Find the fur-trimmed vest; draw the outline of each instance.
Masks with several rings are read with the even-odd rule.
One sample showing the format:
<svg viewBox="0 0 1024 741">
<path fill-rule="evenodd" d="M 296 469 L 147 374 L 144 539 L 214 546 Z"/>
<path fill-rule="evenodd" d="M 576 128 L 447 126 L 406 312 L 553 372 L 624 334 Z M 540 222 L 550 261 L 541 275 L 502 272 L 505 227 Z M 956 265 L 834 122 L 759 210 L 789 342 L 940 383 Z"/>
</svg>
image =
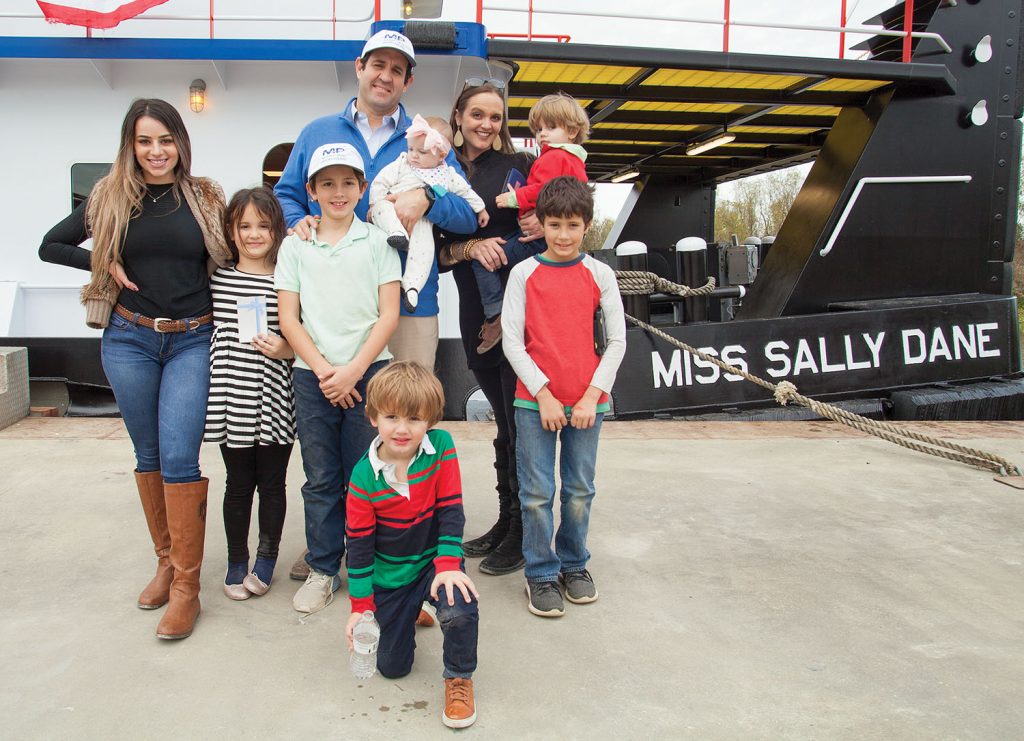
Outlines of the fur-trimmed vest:
<svg viewBox="0 0 1024 741">
<path fill-rule="evenodd" d="M 199 177 L 193 179 L 192 185 L 183 184 L 182 193 L 202 232 L 209 259 L 209 272 L 232 264 L 232 256 L 226 244 L 222 226 L 225 203 L 224 193 L 220 185 L 211 179 Z M 84 286 L 79 297 L 86 310 L 86 321 L 88 326 L 101 329 L 106 327 L 120 290 L 107 269 L 98 269 L 93 266 L 90 283 Z M 94 186 L 98 189 L 106 185 L 105 178 Z"/>
</svg>

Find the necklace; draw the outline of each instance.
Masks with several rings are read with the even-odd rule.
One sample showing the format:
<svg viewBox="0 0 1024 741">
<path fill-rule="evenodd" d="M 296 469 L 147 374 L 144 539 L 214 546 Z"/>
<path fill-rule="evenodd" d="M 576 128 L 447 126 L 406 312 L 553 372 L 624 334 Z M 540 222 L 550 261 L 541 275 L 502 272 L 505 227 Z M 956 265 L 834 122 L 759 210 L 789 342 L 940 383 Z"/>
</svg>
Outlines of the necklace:
<svg viewBox="0 0 1024 741">
<path fill-rule="evenodd" d="M 147 186 L 147 194 L 150 198 L 153 203 L 156 203 L 166 195 L 174 190 L 174 185 L 172 184 L 170 188 L 169 188 L 158 196 L 153 196 Z"/>
</svg>

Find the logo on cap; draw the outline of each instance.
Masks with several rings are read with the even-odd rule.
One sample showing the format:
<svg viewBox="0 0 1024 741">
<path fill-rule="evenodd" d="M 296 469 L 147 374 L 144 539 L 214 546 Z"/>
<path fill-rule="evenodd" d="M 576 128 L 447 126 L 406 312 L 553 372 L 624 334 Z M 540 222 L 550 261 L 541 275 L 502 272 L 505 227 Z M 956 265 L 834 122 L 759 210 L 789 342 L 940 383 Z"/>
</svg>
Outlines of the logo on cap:
<svg viewBox="0 0 1024 741">
<path fill-rule="evenodd" d="M 311 181 L 316 173 L 328 167 L 338 165 L 347 166 L 357 171 L 361 174 L 365 174 L 365 166 L 359 153 L 352 145 L 345 143 L 330 143 L 318 147 L 310 158 L 307 179 Z"/>
</svg>

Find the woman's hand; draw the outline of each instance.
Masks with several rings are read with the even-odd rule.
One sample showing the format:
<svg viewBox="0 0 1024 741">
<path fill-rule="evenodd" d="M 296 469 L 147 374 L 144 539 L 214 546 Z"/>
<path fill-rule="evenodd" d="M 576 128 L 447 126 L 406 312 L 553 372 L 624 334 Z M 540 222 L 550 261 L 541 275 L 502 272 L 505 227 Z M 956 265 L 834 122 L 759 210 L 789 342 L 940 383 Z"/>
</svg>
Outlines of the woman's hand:
<svg viewBox="0 0 1024 741">
<path fill-rule="evenodd" d="M 137 293 L 139 289 L 136 284 L 130 281 L 127 276 L 123 266 L 118 261 L 112 261 L 108 267 L 108 271 L 119 288 L 122 289 L 126 288 Z"/>
<path fill-rule="evenodd" d="M 522 235 L 519 242 L 525 243 L 534 241 L 543 237 L 543 227 L 532 210 L 518 218 L 518 222 Z"/>
<path fill-rule="evenodd" d="M 252 341 L 252 345 L 264 355 L 269 358 L 274 359 L 290 359 L 294 358 L 294 353 L 286 340 L 282 337 L 272 334 L 257 334 Z"/>
<path fill-rule="evenodd" d="M 493 272 L 509 262 L 502 247 L 507 240 L 497 237 L 478 240 L 469 251 L 470 258 L 478 261 L 486 269 L 490 272 Z"/>
</svg>

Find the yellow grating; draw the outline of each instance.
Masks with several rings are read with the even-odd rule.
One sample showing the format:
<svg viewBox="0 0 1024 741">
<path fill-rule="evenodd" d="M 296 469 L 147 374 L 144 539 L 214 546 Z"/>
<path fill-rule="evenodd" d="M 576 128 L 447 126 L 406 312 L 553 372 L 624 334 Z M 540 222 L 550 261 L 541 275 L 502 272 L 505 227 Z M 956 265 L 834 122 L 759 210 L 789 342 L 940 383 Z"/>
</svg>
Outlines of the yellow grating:
<svg viewBox="0 0 1024 741">
<path fill-rule="evenodd" d="M 528 108 L 533 106 L 540 98 L 530 98 L 511 96 L 508 99 L 508 107 L 513 108 L 524 107 Z M 578 98 L 577 101 L 581 106 L 585 107 L 593 101 L 586 99 Z M 555 87 L 551 91 L 556 92 Z"/>
<path fill-rule="evenodd" d="M 743 105 L 731 104 L 678 103 L 664 102 L 652 102 L 630 101 L 621 106 L 620 110 L 648 111 L 704 113 L 730 113 L 742 109 Z"/>
<path fill-rule="evenodd" d="M 618 129 L 639 130 L 676 131 L 691 131 L 707 127 L 696 125 L 668 125 L 654 124 L 632 123 L 620 123 L 610 122 L 606 124 L 599 124 L 595 127 L 594 132 L 599 134 L 602 128 Z"/>
<path fill-rule="evenodd" d="M 840 113 L 842 109 L 838 107 L 804 106 L 782 106 L 772 112 L 772 115 L 800 116 L 826 116 L 837 117 Z"/>
<path fill-rule="evenodd" d="M 657 141 L 633 141 L 610 139 L 604 139 L 596 138 L 594 139 L 587 139 L 586 144 L 599 144 L 614 145 L 624 147 L 645 146 L 665 146 L 677 144 L 680 142 L 671 140 Z"/>
<path fill-rule="evenodd" d="M 571 64 L 547 62 L 523 62 L 520 67 L 512 83 L 513 89 L 516 81 L 531 82 L 550 82 L 554 88 L 559 84 L 576 83 L 603 84 L 625 84 L 644 68 L 596 65 Z"/>
<path fill-rule="evenodd" d="M 799 75 L 780 75 L 731 72 L 662 69 L 647 78 L 641 85 L 646 86 L 694 87 L 711 88 L 754 89 L 775 90 L 786 89 L 801 83 L 807 78 Z"/>
<path fill-rule="evenodd" d="M 890 81 L 867 80 L 853 79 L 843 79 L 836 78 L 823 81 L 813 86 L 810 90 L 819 91 L 860 92 L 865 92 L 877 89 L 891 84 Z"/>
<path fill-rule="evenodd" d="M 729 128 L 730 132 L 740 133 L 763 134 L 809 134 L 821 130 L 820 128 L 810 127 L 793 127 L 751 126 L 738 126 Z"/>
</svg>

